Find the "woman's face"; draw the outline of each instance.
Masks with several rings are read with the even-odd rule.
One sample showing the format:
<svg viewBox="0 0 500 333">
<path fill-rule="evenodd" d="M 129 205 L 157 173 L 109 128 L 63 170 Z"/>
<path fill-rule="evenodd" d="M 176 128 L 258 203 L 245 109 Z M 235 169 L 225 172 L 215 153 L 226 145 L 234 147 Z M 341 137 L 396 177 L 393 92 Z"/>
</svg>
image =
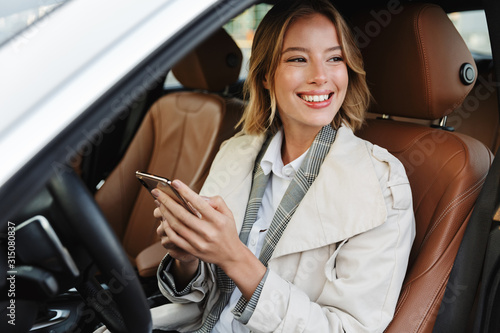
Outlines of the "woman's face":
<svg viewBox="0 0 500 333">
<path fill-rule="evenodd" d="M 286 133 L 316 133 L 324 126 L 331 122 L 343 103 L 348 85 L 348 73 L 347 68 L 334 24 L 327 18 L 319 13 L 298 19 L 290 25 L 284 36 L 283 49 L 280 61 L 275 74 L 275 91 L 278 110 Z"/>
</svg>

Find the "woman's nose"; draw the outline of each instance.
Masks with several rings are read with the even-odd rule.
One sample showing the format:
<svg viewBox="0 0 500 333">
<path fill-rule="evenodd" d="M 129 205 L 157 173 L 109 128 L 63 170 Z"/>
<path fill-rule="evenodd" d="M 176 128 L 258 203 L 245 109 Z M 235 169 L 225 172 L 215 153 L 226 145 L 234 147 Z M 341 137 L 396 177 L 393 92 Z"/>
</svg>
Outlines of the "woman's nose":
<svg viewBox="0 0 500 333">
<path fill-rule="evenodd" d="M 323 63 L 317 63 L 315 64 L 311 64 L 310 66 L 308 83 L 321 85 L 327 82 L 327 78 L 326 71 Z"/>
</svg>

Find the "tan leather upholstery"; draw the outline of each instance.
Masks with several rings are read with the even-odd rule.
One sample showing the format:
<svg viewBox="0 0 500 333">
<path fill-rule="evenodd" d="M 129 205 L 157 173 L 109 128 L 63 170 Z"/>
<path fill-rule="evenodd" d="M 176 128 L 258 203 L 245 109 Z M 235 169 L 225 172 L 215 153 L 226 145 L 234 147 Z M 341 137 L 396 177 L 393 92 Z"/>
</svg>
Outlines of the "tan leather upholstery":
<svg viewBox="0 0 500 333">
<path fill-rule="evenodd" d="M 241 51 L 229 35 L 222 29 L 216 32 L 211 38 L 205 41 L 197 48 L 182 59 L 172 70 L 173 74 L 186 88 L 199 89 L 216 92 L 222 90 L 230 83 L 235 82 L 238 78 L 242 60 L 242 56 Z"/>
<path fill-rule="evenodd" d="M 455 131 L 469 135 L 479 140 L 489 147 L 491 151 L 496 152 L 499 145 L 500 135 L 500 124 L 497 93 L 497 84 L 495 81 L 492 69 L 488 68 L 484 73 L 479 70 L 479 77 L 474 87 L 465 99 L 463 104 L 449 115 L 447 125 L 454 127 Z"/>
<path fill-rule="evenodd" d="M 387 149 L 402 161 L 407 172 L 412 189 L 417 228 L 416 238 L 411 253 L 408 271 L 393 320 L 386 332 L 431 332 L 439 309 L 450 271 L 472 209 L 492 160 L 492 154 L 484 144 L 466 135 L 449 132 L 419 124 L 392 120 L 370 119 L 358 135 Z M 402 13 L 393 16 L 391 21 L 362 51 L 366 61 L 367 79 L 372 89 L 375 101 L 372 111 L 384 114 L 433 120 L 447 114 L 460 105 L 472 87 L 464 85 L 459 78 L 459 71 L 463 62 L 474 64 L 472 57 L 446 15 L 438 6 L 427 4 L 405 4 Z M 361 29 L 370 17 L 356 22 Z"/>
<path fill-rule="evenodd" d="M 151 245 L 145 249 L 140 252 L 136 258 L 137 267 L 139 275 L 145 277 L 155 276 L 158 269 L 159 264 L 165 255 L 166 252 L 164 247 L 161 244 L 161 242 L 156 242 Z"/>
<path fill-rule="evenodd" d="M 445 13 L 440 7 L 434 5 L 416 6 L 410 4 L 404 6 L 403 11 L 392 16 L 390 23 L 385 27 L 381 28 L 380 33 L 370 40 L 367 47 L 362 49 L 365 62 L 365 67 L 368 74 L 367 79 L 377 103 L 372 111 L 376 113 L 385 113 L 391 115 L 431 120 L 440 118 L 448 114 L 459 106 L 470 90 L 471 86 L 463 85 L 460 80 L 459 71 L 462 64 L 469 63 L 475 68 L 475 62 L 466 45 Z M 364 19 L 363 28 L 375 19 L 368 14 Z M 384 84 L 378 84 L 382 80 Z"/>
<path fill-rule="evenodd" d="M 156 233 L 158 222 L 152 215 L 155 207 L 154 200 L 148 191 L 142 187 L 134 175 L 136 170 L 145 171 L 172 179 L 179 179 L 185 182 L 195 191 L 199 191 L 207 175 L 212 161 L 222 141 L 233 135 L 235 131 L 234 127 L 243 112 L 243 102 L 236 99 L 228 99 L 206 92 L 184 92 L 166 94 L 151 106 L 124 157 L 95 196 L 97 201 L 133 263 L 137 265 L 140 274 L 144 276 L 152 276 L 166 250 L 156 244 L 158 240 Z M 219 63 L 219 73 L 226 73 L 217 78 L 203 76 L 207 71 L 201 66 L 190 66 L 184 61 L 174 69 L 183 85 L 183 78 L 196 71 L 201 79 L 197 88 L 194 81 L 190 81 L 189 87 L 203 89 L 207 88 L 220 89 L 222 82 L 226 85 L 233 83 L 238 77 L 242 57 L 239 49 L 227 33 L 221 29 L 193 53 L 203 55 L 208 58 L 205 65 Z M 204 52 L 213 43 L 218 46 L 217 51 Z M 224 60 L 231 57 L 229 65 L 224 65 Z M 185 59 L 194 59 L 190 54 Z M 221 81 L 220 77 L 224 77 L 228 81 Z"/>
</svg>

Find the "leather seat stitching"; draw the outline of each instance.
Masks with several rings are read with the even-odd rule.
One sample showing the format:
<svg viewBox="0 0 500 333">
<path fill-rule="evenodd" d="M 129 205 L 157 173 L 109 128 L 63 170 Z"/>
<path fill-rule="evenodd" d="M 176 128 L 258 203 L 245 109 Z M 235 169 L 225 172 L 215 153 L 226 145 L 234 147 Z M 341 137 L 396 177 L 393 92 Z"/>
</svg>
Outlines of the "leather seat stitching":
<svg viewBox="0 0 500 333">
<path fill-rule="evenodd" d="M 485 176 L 479 180 L 473 185 L 466 190 L 465 192 L 458 196 L 448 204 L 448 205 L 443 211 L 431 228 L 431 229 L 426 235 L 426 236 L 422 242 L 420 248 L 422 248 L 430 236 L 439 225 L 448 213 L 458 206 L 481 188 L 486 176 Z"/>
</svg>

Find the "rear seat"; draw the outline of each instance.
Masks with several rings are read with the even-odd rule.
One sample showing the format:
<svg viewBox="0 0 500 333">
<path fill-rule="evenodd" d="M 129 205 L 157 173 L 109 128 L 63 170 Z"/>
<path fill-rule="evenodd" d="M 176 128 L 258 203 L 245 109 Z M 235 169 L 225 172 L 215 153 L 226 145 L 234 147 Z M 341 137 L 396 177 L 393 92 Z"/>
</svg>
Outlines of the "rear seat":
<svg viewBox="0 0 500 333">
<path fill-rule="evenodd" d="M 244 103 L 238 99 L 225 97 L 219 93 L 229 85 L 237 81 L 242 61 L 241 51 L 229 35 L 222 28 L 188 55 L 173 68 L 173 73 L 183 86 L 197 91 L 184 91 L 167 94 L 152 105 L 123 158 L 107 179 L 101 189 L 96 193 L 95 198 L 122 244 L 131 261 L 137 268 L 140 275 L 145 277 L 154 275 L 159 262 L 166 252 L 159 242 L 156 232 L 158 221 L 152 216 L 155 205 L 150 193 L 140 185 L 135 176 L 135 171 L 139 170 L 173 179 L 180 179 L 196 191 L 200 189 L 207 175 L 213 159 L 221 143 L 235 133 L 235 126 L 243 111 Z"/>
</svg>

